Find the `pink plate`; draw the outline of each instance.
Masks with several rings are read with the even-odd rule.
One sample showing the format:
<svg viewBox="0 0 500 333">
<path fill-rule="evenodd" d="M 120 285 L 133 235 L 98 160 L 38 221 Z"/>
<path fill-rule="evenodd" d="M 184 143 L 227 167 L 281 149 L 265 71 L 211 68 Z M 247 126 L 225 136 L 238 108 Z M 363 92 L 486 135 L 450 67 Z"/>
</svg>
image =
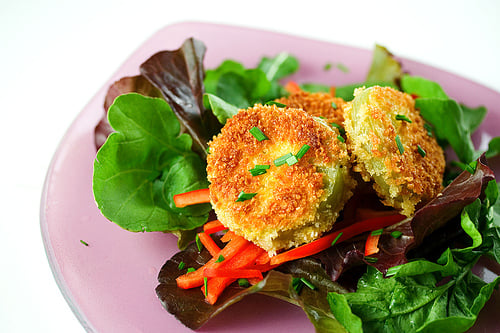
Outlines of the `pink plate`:
<svg viewBox="0 0 500 333">
<path fill-rule="evenodd" d="M 157 275 L 164 262 L 177 252 L 175 237 L 170 234 L 154 233 L 133 233 L 123 230 L 100 215 L 92 195 L 93 162 L 96 152 L 94 145 L 94 127 L 102 116 L 104 97 L 110 84 L 123 76 L 138 74 L 140 64 L 157 51 L 178 48 L 186 38 L 194 37 L 203 41 L 207 46 L 205 68 L 213 68 L 226 58 L 236 59 L 248 66 L 255 66 L 262 55 L 272 56 L 285 50 L 296 56 L 301 64 L 301 70 L 292 78 L 300 82 L 318 82 L 336 85 L 363 81 L 371 61 L 371 51 L 271 32 L 244 28 L 203 23 L 181 23 L 165 27 L 142 45 L 123 65 L 82 111 L 68 130 L 54 156 L 46 178 L 41 205 L 41 228 L 47 254 L 55 278 L 65 298 L 84 327 L 90 332 L 184 332 L 190 331 L 164 310 L 156 296 Z M 312 332 L 314 328 L 299 307 L 265 296 L 254 295 L 231 307 L 199 330 L 209 332 L 279 332 Z M 402 59 L 405 71 L 438 81 L 449 95 L 472 107 L 484 104 L 489 110 L 486 120 L 474 138 L 477 145 L 493 136 L 499 136 L 500 110 L 500 94 L 483 86 L 446 72 L 413 61 Z M 494 310 L 500 306 L 500 293 L 496 290 L 493 298 L 488 302 L 475 327 L 476 332 L 499 330 Z M 323 66 L 328 63 L 345 65 L 350 71 L 345 73 L 334 67 L 326 72 Z M 490 280 L 493 271 L 499 272 L 495 266 L 480 271 Z M 499 159 L 493 161 L 495 171 L 500 170 Z"/>
</svg>

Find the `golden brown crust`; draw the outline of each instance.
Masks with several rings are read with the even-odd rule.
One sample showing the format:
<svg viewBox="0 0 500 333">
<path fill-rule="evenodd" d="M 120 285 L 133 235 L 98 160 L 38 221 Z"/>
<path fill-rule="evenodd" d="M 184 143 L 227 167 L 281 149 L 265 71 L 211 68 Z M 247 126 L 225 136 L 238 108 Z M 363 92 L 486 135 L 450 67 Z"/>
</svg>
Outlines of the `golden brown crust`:
<svg viewBox="0 0 500 333">
<path fill-rule="evenodd" d="M 374 187 L 386 204 L 401 209 L 404 214 L 411 215 L 416 205 L 421 202 L 426 202 L 438 195 L 442 189 L 442 179 L 445 166 L 445 161 L 443 151 L 434 138 L 428 135 L 427 131 L 424 127 L 424 121 L 414 106 L 414 99 L 407 94 L 385 87 L 373 87 L 368 89 L 356 91 L 356 99 L 346 107 L 345 124 L 349 146 L 356 158 L 355 170 L 360 172 L 365 180 L 374 179 L 375 183 Z M 394 119 L 397 114 L 402 114 L 409 118 L 412 122 Z M 395 137 L 398 136 L 404 148 L 404 153 L 400 152 Z M 424 158 L 419 151 L 418 146 L 426 153 Z"/>
<path fill-rule="evenodd" d="M 207 172 L 210 183 L 210 191 L 211 201 L 220 221 L 230 229 L 272 252 L 277 250 L 273 241 L 280 233 L 320 222 L 318 218 L 318 208 L 324 199 L 324 176 L 317 168 L 326 168 L 349 163 L 345 144 L 338 140 L 335 133 L 326 125 L 320 123 L 303 111 L 295 108 L 257 105 L 246 110 L 241 110 L 233 118 L 229 119 L 219 135 L 210 142 L 210 153 L 207 159 Z M 278 167 L 273 164 L 274 160 L 288 153 L 296 154 L 305 143 L 311 147 L 297 163 L 290 166 L 286 164 Z M 249 171 L 256 165 L 271 165 L 266 173 L 258 176 L 252 176 Z M 270 140 L 259 141 L 248 131 L 253 127 L 258 127 Z M 243 191 L 247 193 L 258 193 L 252 199 L 241 202 L 236 202 L 238 194 Z M 334 220 L 326 222 L 328 229 L 332 226 L 338 211 L 330 217 Z M 349 183 L 346 192 L 350 192 L 353 183 Z M 305 236 L 304 241 L 312 241 L 311 237 Z M 326 228 L 317 228 L 321 233 Z M 347 200 L 349 194 L 341 199 Z M 291 241 L 287 246 L 296 242 Z"/>
<path fill-rule="evenodd" d="M 319 92 L 313 93 L 302 91 L 276 100 L 278 102 L 286 105 L 292 108 L 298 108 L 302 109 L 312 116 L 324 118 L 329 123 L 337 123 L 338 125 L 342 125 L 344 121 L 344 113 L 343 109 L 346 102 L 341 98 L 335 97 L 328 93 Z M 336 107 L 331 104 L 334 103 Z"/>
</svg>

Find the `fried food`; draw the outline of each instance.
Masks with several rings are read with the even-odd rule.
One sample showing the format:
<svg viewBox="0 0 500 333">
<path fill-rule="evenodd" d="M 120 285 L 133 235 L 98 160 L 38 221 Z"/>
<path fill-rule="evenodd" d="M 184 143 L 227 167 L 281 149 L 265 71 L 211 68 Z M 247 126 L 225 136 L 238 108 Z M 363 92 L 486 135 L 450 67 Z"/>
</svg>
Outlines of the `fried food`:
<svg viewBox="0 0 500 333">
<path fill-rule="evenodd" d="M 321 92 L 313 93 L 301 91 L 276 100 L 278 102 L 288 106 L 289 107 L 302 109 L 312 116 L 323 118 L 328 124 L 335 123 L 342 126 L 344 119 L 344 113 L 343 109 L 346 102 L 341 98 L 335 97 L 328 93 Z"/>
<path fill-rule="evenodd" d="M 395 90 L 391 88 L 375 86 L 370 88 L 360 88 L 356 90 L 354 100 L 345 107 L 345 120 L 344 124 L 347 135 L 347 142 L 356 162 L 354 170 L 359 172 L 365 181 L 374 181 L 374 187 L 384 204 L 395 208 L 410 217 L 414 212 L 417 205 L 429 201 L 441 192 L 445 162 L 444 154 L 434 137 L 430 136 L 424 126 L 424 121 L 415 107 L 413 98 L 409 95 Z"/>
<path fill-rule="evenodd" d="M 338 139 L 338 130 L 329 126 L 326 122 L 308 115 L 305 111 L 295 108 L 257 105 L 240 112 L 228 121 L 219 134 L 209 144 L 209 154 L 207 160 L 207 172 L 210 183 L 210 199 L 218 218 L 226 227 L 263 248 L 272 255 L 277 251 L 309 242 L 321 236 L 323 232 L 330 230 L 344 204 L 351 196 L 355 183 L 350 174 L 350 162 L 345 143 Z M 254 177 L 249 170 L 257 168 L 258 164 L 269 167 Z M 260 141 L 250 130 L 256 127 L 267 138 Z M 303 156 L 297 156 L 298 151 L 304 150 L 305 144 L 310 147 Z M 284 163 L 280 164 L 279 159 L 284 156 L 289 156 Z M 242 192 L 246 194 L 240 201 L 238 198 Z"/>
</svg>

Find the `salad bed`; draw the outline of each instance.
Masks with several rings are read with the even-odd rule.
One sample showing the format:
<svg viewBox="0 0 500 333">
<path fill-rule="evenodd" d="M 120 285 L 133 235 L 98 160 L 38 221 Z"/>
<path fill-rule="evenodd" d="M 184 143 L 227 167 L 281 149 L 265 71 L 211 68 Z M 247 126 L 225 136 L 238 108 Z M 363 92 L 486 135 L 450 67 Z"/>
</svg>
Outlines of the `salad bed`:
<svg viewBox="0 0 500 333">
<path fill-rule="evenodd" d="M 460 160 L 449 166 L 448 181 L 455 180 L 438 200 L 418 211 L 413 219 L 396 227 L 404 236 L 397 239 L 381 237 L 385 250 L 376 263 L 366 263 L 370 267 L 359 281 L 356 293 L 348 293 L 352 288 L 336 282 L 347 267 L 364 260 L 358 253 L 363 240 L 355 239 L 315 258 L 307 258 L 273 271 L 260 283 L 247 289 L 238 288 L 216 307 L 205 311 L 205 316 L 188 316 L 197 323 L 183 322 L 194 329 L 223 308 L 248 293 L 259 292 L 270 294 L 302 306 L 318 330 L 340 329 L 341 324 L 351 331 L 366 329 L 422 330 L 435 328 L 452 319 L 458 331 L 469 328 L 497 282 L 482 283 L 470 273 L 473 265 L 482 254 L 497 258 L 498 236 L 496 206 L 498 191 L 492 172 L 474 149 L 470 136 L 480 123 L 486 112 L 485 108 L 469 109 L 448 98 L 438 85 L 424 79 L 403 75 L 393 58 L 380 47 L 374 54 L 383 66 L 373 66 L 367 79 L 368 84 L 390 84 L 418 96 L 416 102 L 427 121 L 434 125 L 433 132 L 443 144 L 453 148 Z M 173 204 L 173 194 L 206 187 L 203 161 L 206 154 L 206 142 L 237 109 L 284 95 L 280 81 L 297 69 L 298 64 L 291 55 L 281 54 L 273 58 L 264 58 L 257 68 L 248 69 L 233 61 L 224 62 L 218 69 L 204 72 L 202 64 L 204 50 L 203 43 L 189 39 L 179 51 L 156 54 L 142 66 L 142 76 L 122 79 L 119 88 L 115 85 L 107 100 L 115 100 L 109 111 L 109 120 L 115 131 L 100 150 L 97 158 L 94 181 L 95 197 L 104 215 L 124 228 L 134 231 L 169 231 L 179 235 L 179 247 L 184 248 L 194 235 L 193 228 L 201 226 L 208 219 L 210 206 L 178 208 Z M 417 246 L 433 231 L 446 224 L 454 224 L 460 232 L 447 243 L 463 243 L 459 250 L 443 250 L 436 262 L 415 260 L 401 267 L 407 260 L 420 257 Z M 177 254 L 165 266 L 160 275 L 159 295 L 169 311 L 176 306 L 183 308 L 202 306 L 203 297 L 193 298 L 185 294 L 175 298 L 180 304 L 169 303 L 168 296 L 182 291 L 177 288 L 164 289 L 171 277 L 180 274 L 178 267 L 171 268 Z M 312 291 L 305 288 L 299 291 L 290 287 L 296 277 L 303 277 L 317 286 L 326 286 Z M 398 309 L 382 302 L 393 290 L 398 290 Z M 418 291 L 420 303 L 405 296 L 410 285 Z M 335 89 L 347 99 L 352 94 L 353 86 Z M 153 97 L 162 96 L 168 103 L 160 99 L 151 99 L 133 94 L 115 97 L 127 92 L 137 92 Z M 439 127 L 443 114 L 454 114 L 456 119 Z M 98 133 L 105 136 L 111 133 L 105 121 L 98 126 Z M 494 156 L 498 149 L 495 138 L 486 153 L 488 157 Z M 308 84 L 303 89 L 330 89 L 324 86 Z M 381 275 L 394 267 L 400 267 L 389 272 L 392 277 L 381 280 Z M 458 169 L 452 170 L 452 165 L 467 169 L 457 177 Z M 465 208 L 460 221 L 452 219 Z M 191 247 L 177 255 L 190 255 Z M 436 288 L 436 283 L 443 283 L 443 278 L 450 280 Z M 196 261 L 204 258 L 195 251 Z M 401 326 L 412 321 L 415 327 Z M 406 255 L 411 247 L 414 252 L 410 257 Z M 377 285 L 377 294 L 369 288 Z"/>
</svg>

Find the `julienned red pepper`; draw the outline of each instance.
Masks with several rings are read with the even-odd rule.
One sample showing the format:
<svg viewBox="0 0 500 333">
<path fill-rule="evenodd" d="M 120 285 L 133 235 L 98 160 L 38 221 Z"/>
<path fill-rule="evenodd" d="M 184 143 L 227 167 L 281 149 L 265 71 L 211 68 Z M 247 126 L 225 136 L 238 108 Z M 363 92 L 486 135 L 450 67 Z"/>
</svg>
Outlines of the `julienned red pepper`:
<svg viewBox="0 0 500 333">
<path fill-rule="evenodd" d="M 288 261 L 294 260 L 310 256 L 316 254 L 329 248 L 340 233 L 342 235 L 337 239 L 336 244 L 368 231 L 371 231 L 387 227 L 401 221 L 406 218 L 404 215 L 396 214 L 395 215 L 376 217 L 355 223 L 343 229 L 333 232 L 314 241 L 285 252 L 279 254 L 271 258 L 270 265 L 278 265 Z"/>
</svg>

